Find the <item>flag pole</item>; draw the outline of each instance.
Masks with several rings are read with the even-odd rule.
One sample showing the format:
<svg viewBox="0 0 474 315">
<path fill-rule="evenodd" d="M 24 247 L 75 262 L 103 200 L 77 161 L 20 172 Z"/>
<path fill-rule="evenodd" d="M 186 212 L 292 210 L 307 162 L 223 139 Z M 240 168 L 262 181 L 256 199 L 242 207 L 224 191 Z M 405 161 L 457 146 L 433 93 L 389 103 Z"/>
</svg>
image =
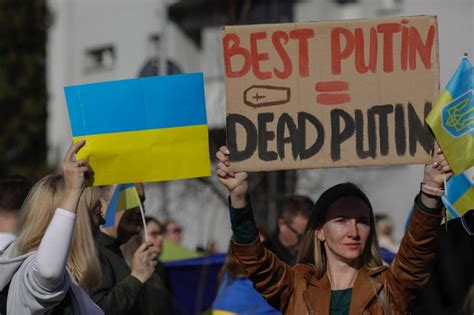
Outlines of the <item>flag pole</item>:
<svg viewBox="0 0 474 315">
<path fill-rule="evenodd" d="M 145 239 L 145 240 L 148 244 L 149 241 L 147 228 L 145 218 L 143 206 L 140 202 L 140 211 L 142 219 L 143 227 L 143 231 Z"/>
</svg>

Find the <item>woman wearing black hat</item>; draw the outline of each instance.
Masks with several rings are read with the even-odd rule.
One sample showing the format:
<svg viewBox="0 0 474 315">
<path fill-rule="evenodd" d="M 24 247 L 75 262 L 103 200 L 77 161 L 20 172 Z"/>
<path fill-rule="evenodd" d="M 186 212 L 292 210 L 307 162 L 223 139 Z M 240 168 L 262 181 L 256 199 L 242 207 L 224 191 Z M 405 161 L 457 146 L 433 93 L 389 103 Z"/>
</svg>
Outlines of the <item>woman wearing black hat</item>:
<svg viewBox="0 0 474 315">
<path fill-rule="evenodd" d="M 408 312 L 413 303 L 416 288 L 422 286 L 429 279 L 429 271 L 426 267 L 434 254 L 434 240 L 444 211 L 440 198 L 443 193 L 444 180 L 453 174 L 443 155 L 439 150 L 433 159 L 433 163 L 425 167 L 421 191 L 415 199 L 415 210 L 397 256 L 390 267 L 385 267 L 382 263 L 376 237 L 372 207 L 367 197 L 358 187 L 351 183 L 339 184 L 329 189 L 322 194 L 315 204 L 300 246 L 296 266 L 292 267 L 288 266 L 260 244 L 248 196 L 247 172 L 234 173 L 229 158 L 229 150 L 222 146 L 216 155 L 219 161 L 217 171 L 218 178 L 230 192 L 230 214 L 233 233 L 232 251 L 235 257 L 256 288 L 268 301 L 272 306 L 287 314 L 396 314 Z"/>
</svg>

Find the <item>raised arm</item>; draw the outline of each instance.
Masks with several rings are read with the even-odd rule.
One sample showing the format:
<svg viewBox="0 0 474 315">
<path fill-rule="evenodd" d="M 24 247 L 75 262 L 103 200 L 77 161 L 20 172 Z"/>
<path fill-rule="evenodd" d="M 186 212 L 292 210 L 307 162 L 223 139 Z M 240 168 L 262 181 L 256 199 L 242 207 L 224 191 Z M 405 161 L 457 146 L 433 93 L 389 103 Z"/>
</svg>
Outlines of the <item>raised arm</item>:
<svg viewBox="0 0 474 315">
<path fill-rule="evenodd" d="M 235 173 L 231 164 L 229 156 L 230 153 L 226 146 L 222 146 L 216 154 L 218 160 L 217 171 L 216 171 L 218 178 L 222 184 L 226 187 L 229 192 L 230 196 L 230 200 L 233 207 L 237 208 L 241 208 L 245 207 L 246 203 L 246 196 L 248 192 L 248 174 L 245 172 L 239 172 Z"/>
<path fill-rule="evenodd" d="M 433 159 L 431 164 L 425 166 L 423 180 L 420 192 L 415 199 L 414 210 L 405 234 L 400 245 L 400 249 L 391 266 L 388 284 L 392 293 L 397 297 L 396 302 L 398 302 L 401 309 L 408 311 L 415 299 L 415 290 L 424 285 L 428 281 L 430 274 L 428 266 L 435 254 L 435 243 L 437 232 L 445 211 L 442 205 L 441 199 L 444 189 L 444 179 L 449 179 L 452 175 L 451 170 L 442 152 L 438 150 Z"/>
<path fill-rule="evenodd" d="M 228 190 L 230 195 L 230 202 L 229 207 L 233 238 L 231 252 L 237 260 L 255 287 L 272 306 L 281 310 L 285 309 L 293 290 L 294 276 L 293 269 L 279 259 L 272 253 L 263 247 L 258 236 L 258 230 L 254 218 L 252 209 L 248 195 L 248 174 L 244 172 L 234 172 L 232 165 L 229 159 L 229 150 L 225 147 L 221 147 L 216 156 L 218 160 L 217 173 L 218 178 Z"/>
<path fill-rule="evenodd" d="M 39 282 L 44 288 L 54 290 L 63 283 L 64 275 L 67 258 L 69 254 L 74 228 L 78 203 L 83 191 L 85 187 L 85 173 L 90 171 L 86 161 L 75 161 L 74 154 L 78 152 L 85 142 L 80 141 L 70 147 L 62 164 L 62 168 L 64 179 L 64 196 L 49 225 L 43 237 L 39 246 L 34 267 L 34 274 Z"/>
</svg>

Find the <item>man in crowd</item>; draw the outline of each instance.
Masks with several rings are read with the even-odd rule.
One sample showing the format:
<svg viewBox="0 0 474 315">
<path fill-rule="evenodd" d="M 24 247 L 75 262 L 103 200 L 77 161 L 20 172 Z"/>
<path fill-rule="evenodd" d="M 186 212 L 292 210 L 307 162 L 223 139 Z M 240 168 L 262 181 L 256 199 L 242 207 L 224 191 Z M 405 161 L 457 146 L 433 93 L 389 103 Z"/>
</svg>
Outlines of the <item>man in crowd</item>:
<svg viewBox="0 0 474 315">
<path fill-rule="evenodd" d="M 100 284 L 91 291 L 93 301 L 102 308 L 105 314 L 168 314 L 159 303 L 156 289 L 150 279 L 154 275 L 157 256 L 153 249 L 153 243 L 143 242 L 134 253 L 131 263 L 131 267 L 128 266 L 120 247 L 132 237 L 140 233 L 142 226 L 142 221 L 139 207 L 116 213 L 115 224 L 111 227 L 103 230 L 100 234 L 97 241 L 98 252 L 101 265 L 102 277 Z M 110 187 L 104 187 L 104 194 L 101 200 L 104 213 L 112 194 Z M 142 203 L 145 198 L 143 184 L 135 184 Z"/>
<path fill-rule="evenodd" d="M 10 243 L 15 239 L 15 235 L 17 220 L 17 214 L 23 203 L 28 193 L 32 186 L 31 182 L 27 178 L 19 176 L 12 176 L 0 180 L 0 256 L 1 256 Z"/>
<path fill-rule="evenodd" d="M 311 199 L 305 196 L 294 195 L 286 198 L 283 202 L 282 208 L 279 212 L 277 220 L 277 231 L 265 242 L 265 246 L 275 254 L 282 260 L 291 265 L 295 263 L 297 249 L 300 243 L 301 236 L 303 235 L 307 222 L 313 206 Z"/>
</svg>

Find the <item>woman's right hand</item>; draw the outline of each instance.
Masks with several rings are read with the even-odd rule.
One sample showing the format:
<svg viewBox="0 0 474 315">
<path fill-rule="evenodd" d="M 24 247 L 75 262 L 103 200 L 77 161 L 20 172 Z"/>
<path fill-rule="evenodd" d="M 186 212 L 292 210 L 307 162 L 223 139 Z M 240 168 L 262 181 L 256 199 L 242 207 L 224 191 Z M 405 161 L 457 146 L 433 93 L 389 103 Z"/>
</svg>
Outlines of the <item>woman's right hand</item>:
<svg viewBox="0 0 474 315">
<path fill-rule="evenodd" d="M 229 156 L 230 152 L 226 146 L 222 146 L 216 154 L 218 162 L 216 171 L 218 178 L 223 185 L 228 189 L 230 195 L 232 206 L 235 208 L 241 208 L 245 207 L 246 203 L 245 197 L 248 191 L 248 182 L 247 180 L 248 176 L 248 172 L 240 172 L 234 173 L 233 168 L 230 162 Z"/>
</svg>

